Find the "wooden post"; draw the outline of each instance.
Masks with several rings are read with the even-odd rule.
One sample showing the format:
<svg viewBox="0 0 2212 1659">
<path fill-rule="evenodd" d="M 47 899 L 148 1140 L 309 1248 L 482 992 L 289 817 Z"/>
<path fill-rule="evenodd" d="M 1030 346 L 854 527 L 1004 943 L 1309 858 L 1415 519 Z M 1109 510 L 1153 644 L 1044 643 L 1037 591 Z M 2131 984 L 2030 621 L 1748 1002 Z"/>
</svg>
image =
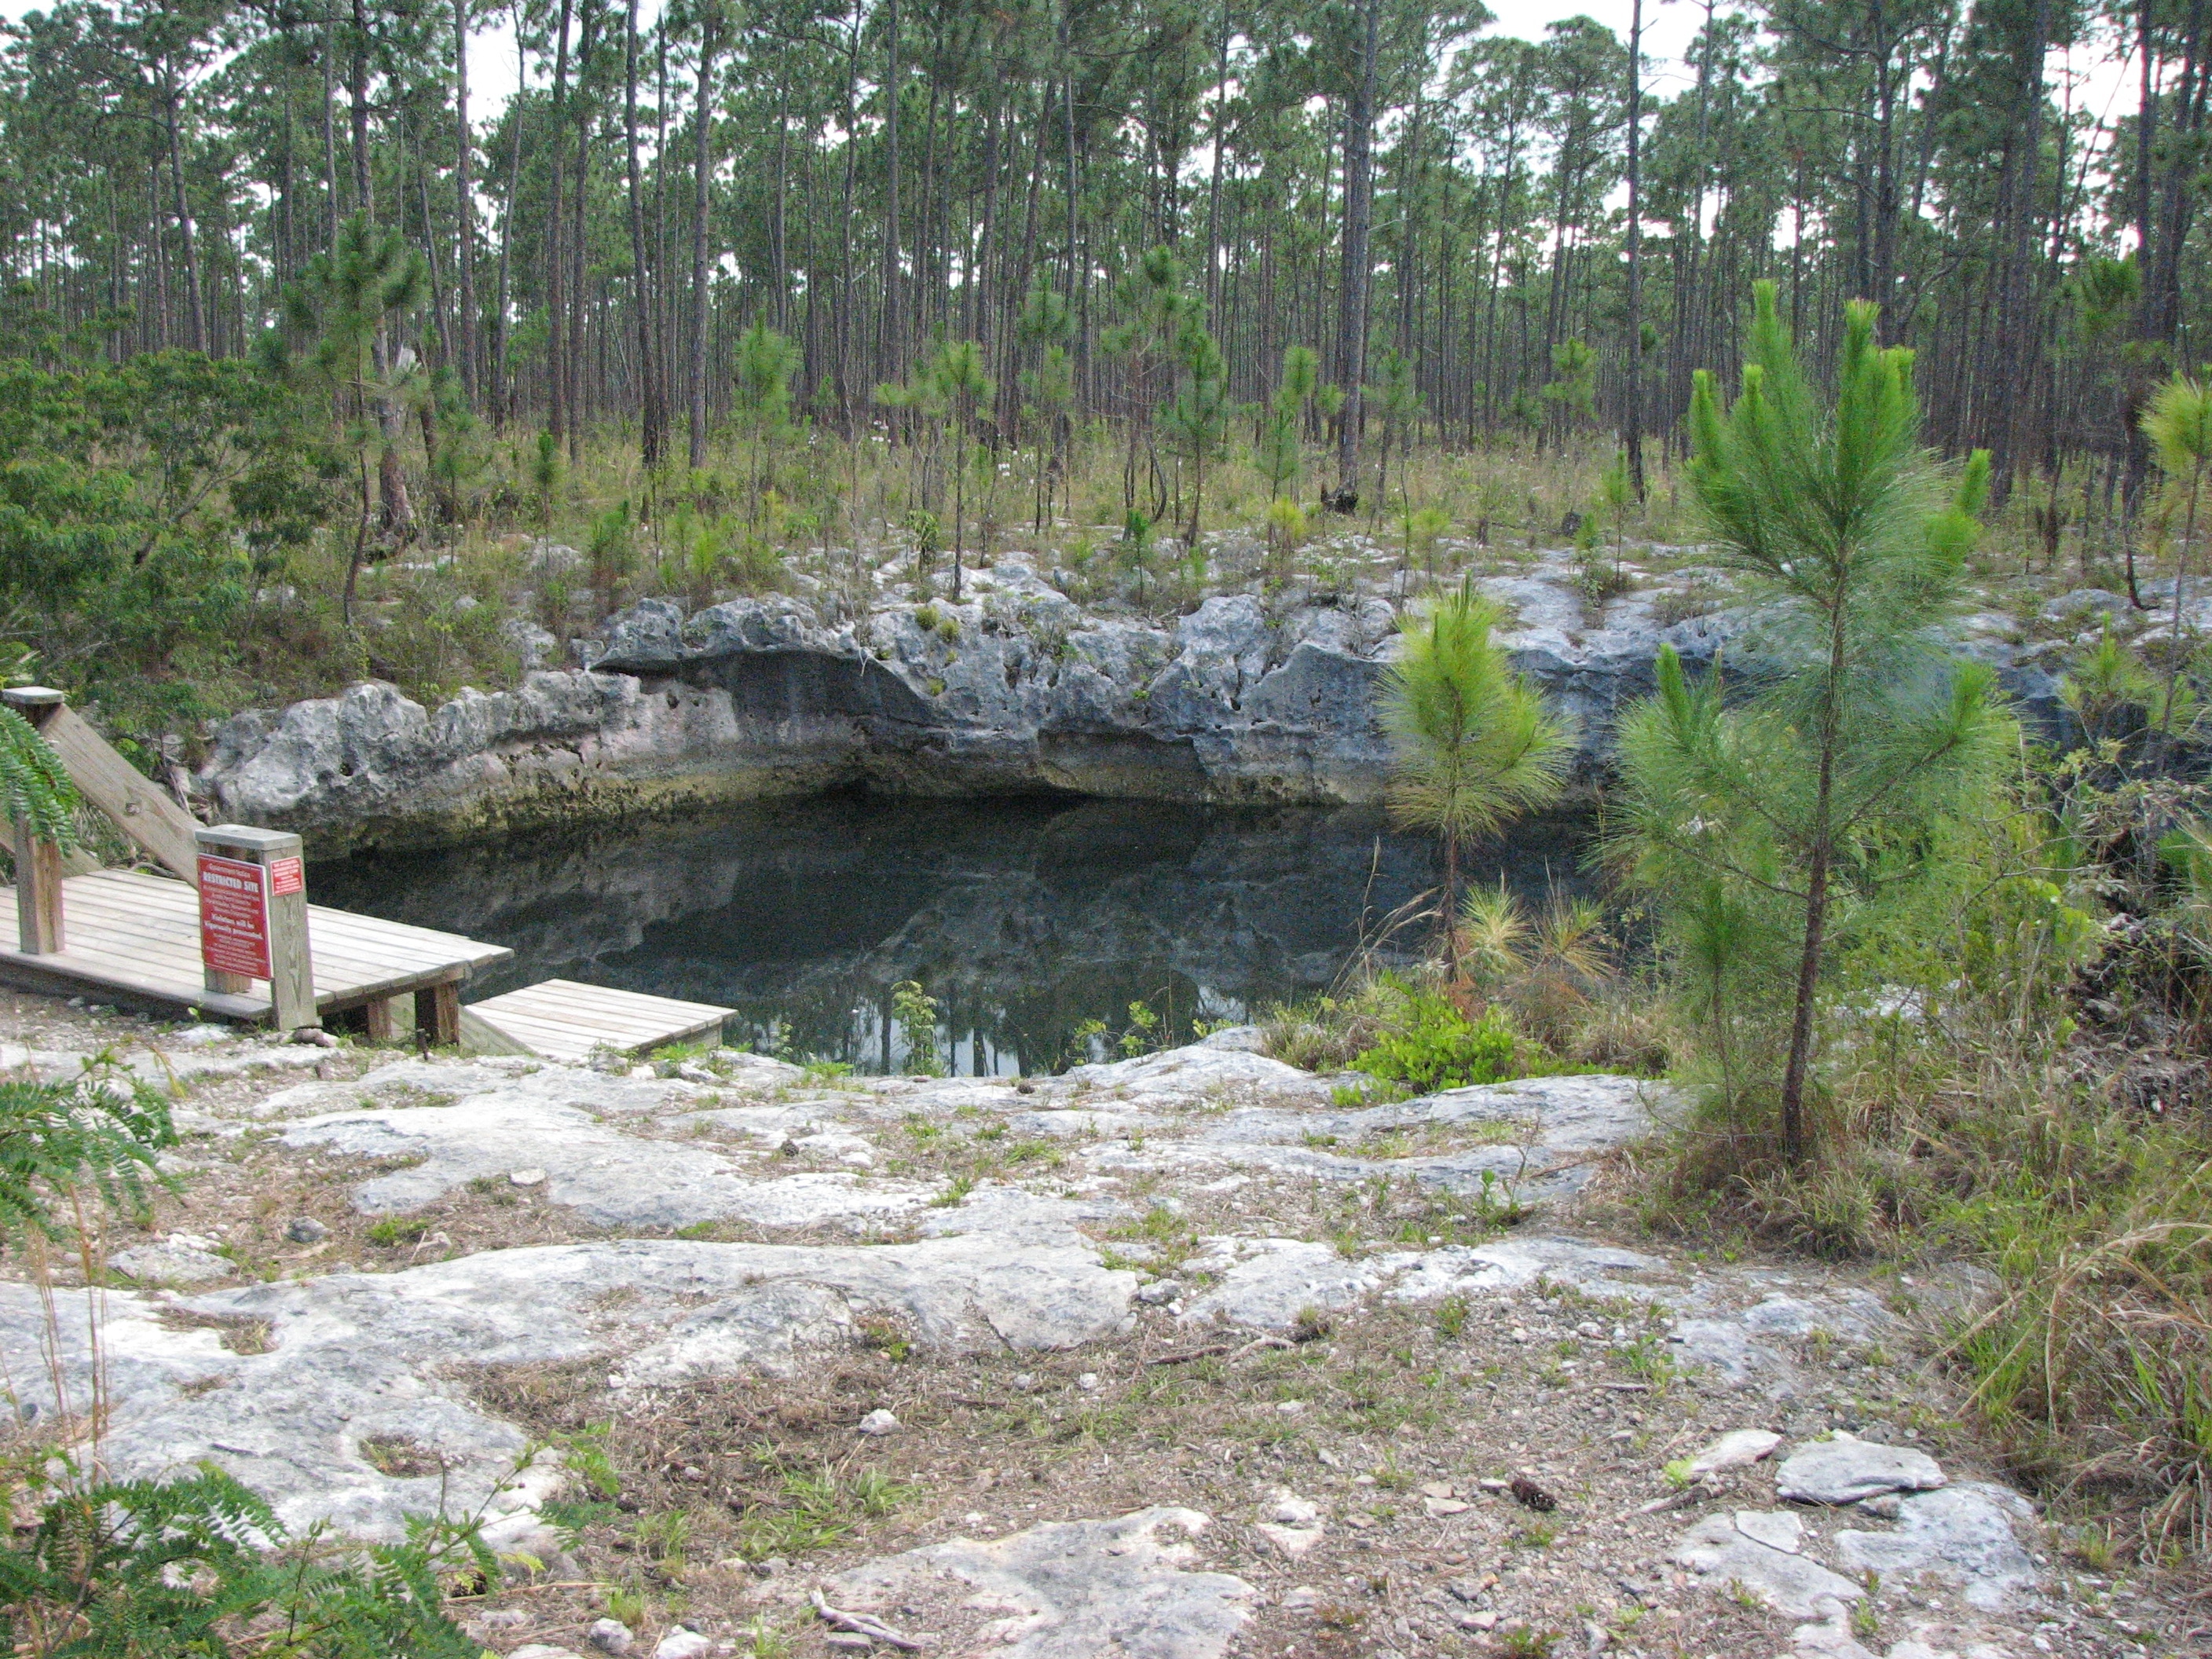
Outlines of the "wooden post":
<svg viewBox="0 0 2212 1659">
<path fill-rule="evenodd" d="M 64 871 L 59 844 L 33 836 L 27 823 L 18 821 L 13 827 L 12 850 L 15 865 L 19 949 L 27 954 L 58 954 L 65 949 L 62 880 Z M 6 690 L 5 702 L 36 728 L 64 702 L 64 693 L 48 687 L 21 687 Z"/>
<path fill-rule="evenodd" d="M 430 1045 L 441 1048 L 456 1046 L 460 1041 L 459 988 L 458 981 L 447 981 L 417 990 L 415 994 L 415 1018 L 417 1035 L 427 1034 Z"/>
<path fill-rule="evenodd" d="M 319 1026 L 309 942 L 301 842 L 298 835 L 238 825 L 222 825 L 197 830 L 202 922 L 202 947 L 208 990 L 234 993 L 250 990 L 252 979 L 265 978 L 270 985 L 274 1028 L 283 1030 Z"/>
</svg>

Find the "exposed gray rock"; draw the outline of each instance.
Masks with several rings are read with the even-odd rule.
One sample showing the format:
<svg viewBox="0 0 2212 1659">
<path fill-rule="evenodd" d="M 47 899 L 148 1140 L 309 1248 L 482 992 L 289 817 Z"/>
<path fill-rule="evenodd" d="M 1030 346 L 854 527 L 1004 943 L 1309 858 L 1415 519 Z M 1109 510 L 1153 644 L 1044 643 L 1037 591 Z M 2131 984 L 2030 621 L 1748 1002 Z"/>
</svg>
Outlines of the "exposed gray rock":
<svg viewBox="0 0 2212 1659">
<path fill-rule="evenodd" d="M 1116 1518 L 1043 1525 L 986 1543 L 958 1539 L 868 1564 L 836 1578 L 830 1598 L 838 1605 L 873 1611 L 951 1603 L 996 1615 L 977 1632 L 974 1648 L 1026 1659 L 1218 1659 L 1249 1620 L 1253 1586 L 1231 1574 L 1188 1570 L 1194 1539 L 1209 1523 L 1206 1516 L 1188 1509 L 1154 1507 Z"/>
<path fill-rule="evenodd" d="M 634 1644 L 634 1634 L 626 1624 L 611 1618 L 602 1618 L 592 1624 L 586 1634 L 586 1639 L 594 1648 L 615 1659 L 629 1652 Z"/>
<path fill-rule="evenodd" d="M 857 1225 L 923 1206 L 930 1189 L 910 1183 L 866 1183 L 850 1173 L 809 1172 L 757 1181 L 743 1180 L 738 1158 L 696 1146 L 622 1133 L 579 1109 L 491 1092 L 451 1106 L 388 1109 L 311 1119 L 286 1131 L 285 1145 L 367 1158 L 417 1160 L 362 1182 L 353 1189 L 353 1204 L 365 1214 L 387 1214 L 418 1208 L 477 1178 L 502 1179 L 535 1157 L 548 1198 L 598 1224 L 614 1227 L 677 1227 L 709 1220 L 740 1218 L 769 1226 L 805 1226 L 831 1220 Z"/>
<path fill-rule="evenodd" d="M 187 1327 L 164 1321 L 167 1304 L 106 1291 L 59 1291 L 53 1331 L 36 1291 L 0 1282 L 0 1348 L 29 1353 L 52 1339 L 58 1363 L 17 1379 L 23 1399 L 51 1412 L 56 1381 L 75 1400 L 91 1388 L 88 1297 L 101 1302 L 100 1348 L 111 1422 L 102 1455 L 120 1478 L 150 1477 L 210 1458 L 265 1494 L 294 1531 L 325 1518 L 359 1535 L 392 1537 L 410 1510 L 488 1506 L 499 1546 L 538 1527 L 534 1510 L 559 1478 L 550 1461 L 516 1471 L 527 1437 L 474 1406 L 457 1374 L 465 1369 L 606 1356 L 624 1387 L 775 1367 L 817 1343 L 846 1340 L 858 1310 L 896 1320 L 927 1351 L 1067 1348 L 1106 1336 L 1125 1322 L 1137 1275 L 1103 1269 L 1093 1251 L 969 1236 L 907 1244 L 833 1249 L 661 1240 L 494 1251 L 386 1274 L 343 1274 L 203 1294 L 182 1304 L 212 1323 Z M 362 1450 L 365 1440 L 398 1440 L 433 1453 L 443 1473 L 416 1479 L 386 1476 Z M 265 1324 L 267 1351 L 238 1354 L 222 1346 L 226 1324 Z"/>
<path fill-rule="evenodd" d="M 1784 1461 L 1777 1473 L 1777 1493 L 1790 1501 L 1825 1504 L 1846 1504 L 1887 1492 L 1932 1490 L 1946 1485 L 1946 1476 L 1932 1457 L 1915 1449 L 1867 1442 L 1839 1431 L 1832 1439 L 1803 1446 Z"/>
<path fill-rule="evenodd" d="M 1384 1288 L 1396 1300 L 1430 1300 L 1452 1295 L 1494 1295 L 1525 1287 L 1541 1275 L 1595 1295 L 1650 1296 L 1651 1291 L 1609 1278 L 1612 1273 L 1651 1273 L 1664 1267 L 1656 1259 L 1616 1248 L 1565 1238 L 1512 1239 L 1480 1247 L 1448 1246 L 1425 1252 L 1382 1251 L 1347 1260 L 1331 1244 L 1284 1238 L 1219 1237 L 1206 1240 L 1206 1251 L 1185 1263 L 1187 1272 L 1215 1275 L 1213 1285 L 1188 1302 L 1181 1316 L 1187 1322 L 1212 1322 L 1255 1328 L 1287 1329 L 1308 1308 L 1325 1311 L 1347 1307 Z"/>
<path fill-rule="evenodd" d="M 1689 1464 L 1687 1473 L 1692 1480 L 1699 1480 L 1735 1468 L 1747 1467 L 1764 1459 L 1780 1445 L 1783 1436 L 1766 1430 L 1738 1430 L 1724 1434 L 1698 1453 Z"/>
<path fill-rule="evenodd" d="M 2012 1522 L 2033 1520 L 2033 1510 L 2021 1497 L 2007 1488 L 1985 1483 L 1966 1483 L 1941 1490 L 1918 1492 L 1903 1498 L 1899 1520 L 1893 1529 L 1881 1532 L 1850 1530 L 1838 1532 L 1835 1540 L 1839 1561 L 1852 1571 L 1880 1572 L 1886 1580 L 1911 1582 L 1928 1573 L 1963 1588 L 1967 1601 L 1987 1611 L 2001 1608 L 2020 1590 L 2036 1583 L 2036 1566 L 2015 1535 Z"/>
<path fill-rule="evenodd" d="M 1735 1516 L 1723 1512 L 1705 1517 L 1681 1538 L 1674 1553 L 1676 1563 L 1699 1573 L 1715 1588 L 1730 1589 L 1738 1585 L 1778 1612 L 1802 1618 L 1814 1616 L 1822 1600 L 1832 1596 L 1840 1601 L 1856 1601 L 1865 1594 L 1860 1586 L 1801 1554 L 1774 1548 L 1739 1530 Z"/>
<path fill-rule="evenodd" d="M 109 1266 L 139 1284 L 185 1285 L 204 1284 L 234 1275 L 238 1270 L 233 1262 L 216 1254 L 212 1241 L 185 1235 L 174 1235 L 161 1243 L 133 1247 L 112 1254 Z"/>
<path fill-rule="evenodd" d="M 937 627 L 919 627 L 915 605 L 886 594 L 865 615 L 842 623 L 790 594 L 737 599 L 693 613 L 657 597 L 605 620 L 576 669 L 548 672 L 550 637 L 526 624 L 512 636 L 533 671 L 514 691 L 465 690 L 434 713 L 374 682 L 279 710 L 252 710 L 219 725 L 199 784 L 229 820 L 315 830 L 325 854 L 336 839 L 458 839 L 520 823 L 617 812 L 659 799 L 793 794 L 849 783 L 928 794 L 1062 788 L 1103 795 L 1209 801 L 1367 802 L 1380 798 L 1389 752 L 1373 711 L 1373 690 L 1395 647 L 1395 608 L 1378 589 L 1337 604 L 1271 606 L 1250 593 L 1218 594 L 1176 623 L 1089 615 L 1020 562 L 975 573 L 965 603 L 933 600 Z M 1502 641 L 1572 721 L 1583 775 L 1604 766 L 1620 708 L 1651 690 L 1658 648 L 1671 644 L 1695 670 L 1727 644 L 1745 661 L 1757 653 L 1757 617 L 1692 578 L 1646 585 L 1592 611 L 1578 591 L 1571 555 L 1543 554 L 1521 574 L 1479 580 L 1514 617 Z M 2008 690 L 2039 714 L 2057 716 L 2056 682 L 2008 639 L 2008 626 L 1965 630 L 1963 643 L 2000 665 Z M 1659 604 L 1700 598 L 1718 609 L 1664 626 Z M 550 569 L 573 550 L 542 548 Z"/>
</svg>

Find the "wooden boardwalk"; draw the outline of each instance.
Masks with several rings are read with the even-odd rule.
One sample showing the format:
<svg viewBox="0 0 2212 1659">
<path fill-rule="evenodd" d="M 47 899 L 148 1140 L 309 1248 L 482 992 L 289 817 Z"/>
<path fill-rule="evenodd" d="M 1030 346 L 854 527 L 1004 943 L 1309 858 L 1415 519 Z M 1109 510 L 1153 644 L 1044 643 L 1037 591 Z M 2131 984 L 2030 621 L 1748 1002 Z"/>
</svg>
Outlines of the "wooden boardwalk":
<svg viewBox="0 0 2212 1659">
<path fill-rule="evenodd" d="M 78 994 L 173 1013 L 192 1009 L 239 1021 L 266 1022 L 272 1008 L 265 981 L 240 994 L 206 989 L 202 957 L 198 896 L 188 882 L 131 871 L 105 870 L 64 878 L 65 949 L 36 955 L 19 950 L 18 913 L 11 894 L 0 902 L 0 976 L 31 989 Z M 457 1040 L 459 984 L 477 970 L 511 958 L 507 949 L 452 934 L 309 904 L 308 927 L 316 1006 L 321 1013 L 368 1006 L 373 1036 L 389 1036 L 395 1027 L 390 1004 L 402 996 L 415 995 L 416 1023 L 442 1042 Z"/>
<path fill-rule="evenodd" d="M 634 1054 L 672 1043 L 710 1037 L 719 1042 L 721 1024 L 735 1010 L 555 979 L 468 1006 L 461 1011 L 462 1046 L 478 1053 L 526 1054 L 557 1060 L 585 1060 L 600 1048 Z"/>
</svg>

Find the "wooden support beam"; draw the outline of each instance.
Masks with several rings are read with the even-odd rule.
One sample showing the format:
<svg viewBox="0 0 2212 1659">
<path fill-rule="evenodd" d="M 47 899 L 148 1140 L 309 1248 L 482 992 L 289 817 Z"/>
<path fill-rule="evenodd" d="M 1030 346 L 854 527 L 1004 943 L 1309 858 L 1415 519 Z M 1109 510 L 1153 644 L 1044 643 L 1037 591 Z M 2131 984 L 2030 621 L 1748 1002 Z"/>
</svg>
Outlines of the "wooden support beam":
<svg viewBox="0 0 2212 1659">
<path fill-rule="evenodd" d="M 187 881 L 197 880 L 196 821 L 161 787 L 145 777 L 76 712 L 68 708 L 60 691 L 41 687 L 20 687 L 0 691 L 0 699 L 29 721 L 55 751 L 84 799 L 112 818 L 122 833 L 149 856 Z"/>
<path fill-rule="evenodd" d="M 368 1040 L 373 1043 L 389 1044 L 402 1042 L 413 1026 L 411 994 L 374 999 L 363 1005 Z"/>
<path fill-rule="evenodd" d="M 313 972 L 301 837 L 296 835 L 239 825 L 221 825 L 196 830 L 196 872 L 200 895 L 203 957 L 210 991 L 233 992 L 242 989 L 236 979 L 267 978 L 272 1006 L 272 1025 L 286 1031 L 320 1025 Z"/>
<path fill-rule="evenodd" d="M 460 1040 L 460 1007 L 458 981 L 450 981 L 416 990 L 415 995 L 415 1019 L 417 1034 L 427 1033 L 430 1045 L 441 1048 L 457 1046 Z"/>
<path fill-rule="evenodd" d="M 55 955 L 65 950 L 63 899 L 63 860 L 60 848 L 54 842 L 33 836 L 27 823 L 18 822 L 14 827 L 13 854 L 15 859 L 19 948 L 28 954 Z"/>
</svg>

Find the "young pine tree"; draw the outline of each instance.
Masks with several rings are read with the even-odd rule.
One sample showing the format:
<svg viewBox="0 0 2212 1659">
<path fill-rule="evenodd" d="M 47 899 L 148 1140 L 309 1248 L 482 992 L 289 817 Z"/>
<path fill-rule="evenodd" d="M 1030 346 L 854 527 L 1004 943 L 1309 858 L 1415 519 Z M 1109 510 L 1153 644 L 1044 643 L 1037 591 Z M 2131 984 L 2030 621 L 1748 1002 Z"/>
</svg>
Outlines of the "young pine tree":
<svg viewBox="0 0 2212 1659">
<path fill-rule="evenodd" d="M 2212 394 L 2201 381 L 2178 374 L 2159 386 L 2143 416 L 2141 425 L 2161 470 L 2186 489 L 2185 524 L 2177 558 L 2172 612 L 2172 629 L 2160 724 L 2161 732 L 2171 731 L 2179 674 L 2184 653 L 2181 645 L 2185 592 L 2197 530 L 2202 488 L 2208 466 L 2212 466 Z"/>
<path fill-rule="evenodd" d="M 800 353 L 794 343 L 758 319 L 739 337 L 736 356 L 734 396 L 735 411 L 746 433 L 750 457 L 750 498 L 757 512 L 767 480 L 764 469 L 772 468 L 774 453 L 791 426 L 792 380 L 801 364 Z"/>
<path fill-rule="evenodd" d="M 1234 408 L 1230 392 L 1225 362 L 1213 334 L 1197 321 L 1194 313 L 1176 345 L 1181 382 L 1165 417 L 1171 442 L 1177 454 L 1192 465 L 1193 485 L 1185 546 L 1194 555 L 1198 550 L 1206 465 L 1224 454 Z"/>
<path fill-rule="evenodd" d="M 1443 905 L 1448 959 L 1455 973 L 1460 961 L 1459 867 L 1462 844 L 1557 798 L 1568 755 L 1568 732 L 1539 693 L 1521 678 L 1492 635 L 1501 613 L 1464 581 L 1401 623 L 1402 654 L 1384 673 L 1379 697 L 1381 716 L 1396 753 L 1389 803 L 1398 823 L 1437 834 L 1446 859 Z"/>
<path fill-rule="evenodd" d="M 1616 831 L 1630 873 L 1655 893 L 1680 963 L 1733 1042 L 1745 1027 L 1729 1011 L 1769 992 L 1765 1061 L 1779 1059 L 1778 1115 L 1783 1157 L 1799 1165 L 1810 1147 L 1806 1107 L 1824 971 L 1860 924 L 1871 924 L 1942 866 L 1949 827 L 1986 799 L 2013 730 L 1988 669 L 1953 654 L 1942 623 L 1956 610 L 1989 468 L 1982 452 L 1948 483 L 1922 447 L 1910 351 L 1877 347 L 1873 305 L 1850 307 L 1833 405 L 1817 396 L 1777 314 L 1774 285 L 1760 283 L 1741 397 L 1723 413 L 1710 374 L 1698 375 L 1692 410 L 1692 484 L 1721 561 L 1753 579 L 1767 599 L 1756 693 L 1739 708 L 1724 709 L 1717 674 L 1692 684 L 1671 649 L 1661 654 L 1658 695 L 1624 717 L 1620 743 L 1626 787 Z M 1723 1056 L 1735 1103 L 1773 1084 L 1772 1065 L 1734 1051 Z"/>
<path fill-rule="evenodd" d="M 1302 427 L 1319 386 L 1317 355 L 1310 347 L 1292 346 L 1285 349 L 1280 380 L 1267 407 L 1255 455 L 1257 468 L 1270 484 L 1270 501 L 1279 499 L 1287 489 L 1294 497 L 1303 463 Z"/>
</svg>

